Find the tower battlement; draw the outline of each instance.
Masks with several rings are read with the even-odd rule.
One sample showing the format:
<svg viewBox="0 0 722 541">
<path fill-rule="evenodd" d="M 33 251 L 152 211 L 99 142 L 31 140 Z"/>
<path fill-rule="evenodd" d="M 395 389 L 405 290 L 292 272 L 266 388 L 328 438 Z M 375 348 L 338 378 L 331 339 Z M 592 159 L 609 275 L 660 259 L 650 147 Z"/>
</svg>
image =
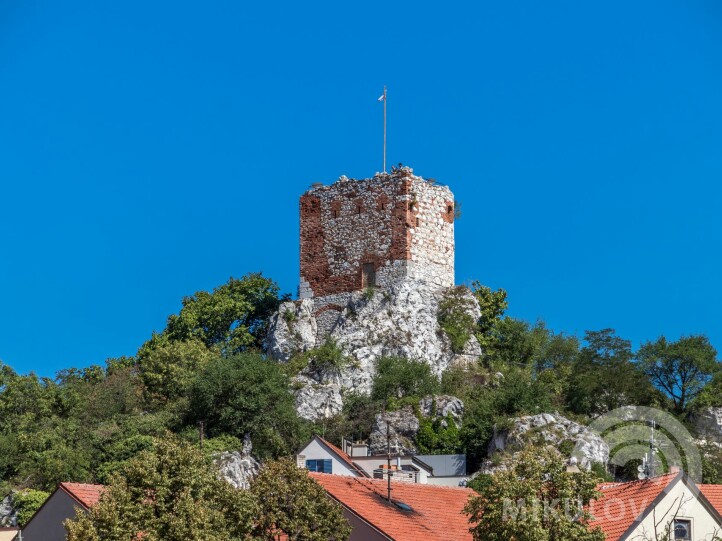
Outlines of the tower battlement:
<svg viewBox="0 0 722 541">
<path fill-rule="evenodd" d="M 378 174 L 371 178 L 358 180 L 342 177 L 329 186 L 315 185 L 300 197 L 300 298 L 339 297 L 372 286 L 385 287 L 404 280 L 416 281 L 440 288 L 454 286 L 454 196 L 449 188 L 414 175 L 412 168 L 402 167 L 389 174 Z"/>
</svg>

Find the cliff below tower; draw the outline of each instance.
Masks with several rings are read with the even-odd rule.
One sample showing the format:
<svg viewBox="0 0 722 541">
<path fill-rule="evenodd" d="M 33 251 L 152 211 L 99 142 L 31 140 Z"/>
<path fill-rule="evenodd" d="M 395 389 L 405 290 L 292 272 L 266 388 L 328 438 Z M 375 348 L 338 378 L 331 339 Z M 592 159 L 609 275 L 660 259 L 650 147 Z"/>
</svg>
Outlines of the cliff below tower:
<svg viewBox="0 0 722 541">
<path fill-rule="evenodd" d="M 298 410 L 303 417 L 312 418 L 336 413 L 341 409 L 343 390 L 369 393 L 379 357 L 398 356 L 424 360 L 438 376 L 451 365 L 472 359 L 480 354 L 479 344 L 473 336 L 462 348 L 454 347 L 439 325 L 439 305 L 450 292 L 460 292 L 454 285 L 454 197 L 449 188 L 415 175 L 406 167 L 368 179 L 354 180 L 342 177 L 330 186 L 315 185 L 301 197 L 300 255 L 301 276 L 298 301 L 283 303 L 271 320 L 266 347 L 268 355 L 283 363 L 296 355 L 330 343 L 351 361 L 343 367 L 305 367 L 296 378 Z M 464 307 L 475 320 L 481 316 L 474 296 L 466 290 Z"/>
</svg>

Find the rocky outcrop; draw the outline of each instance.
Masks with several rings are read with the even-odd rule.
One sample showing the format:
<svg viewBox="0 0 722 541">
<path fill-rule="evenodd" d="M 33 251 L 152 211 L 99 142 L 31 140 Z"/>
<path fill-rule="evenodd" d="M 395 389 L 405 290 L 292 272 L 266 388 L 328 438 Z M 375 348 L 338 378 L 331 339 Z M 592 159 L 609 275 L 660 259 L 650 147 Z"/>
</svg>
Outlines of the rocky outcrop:
<svg viewBox="0 0 722 541">
<path fill-rule="evenodd" d="M 691 416 L 691 420 L 695 428 L 698 437 L 717 442 L 722 442 L 722 407 L 707 407 L 695 413 Z"/>
<path fill-rule="evenodd" d="M 294 303 L 283 303 L 278 313 L 272 317 L 266 343 L 266 352 L 273 358 L 282 362 L 288 361 L 294 353 L 322 345 L 327 340 L 333 340 L 353 362 L 340 373 L 336 382 L 343 388 L 363 393 L 370 391 L 378 359 L 383 356 L 400 356 L 422 360 L 428 363 L 436 375 L 440 376 L 448 367 L 475 359 L 481 352 L 478 342 L 472 335 L 460 354 L 455 353 L 448 338 L 438 324 L 439 301 L 444 297 L 446 290 L 420 282 L 406 280 L 386 287 L 352 293 L 334 300 L 332 305 L 317 305 L 329 300 L 309 299 Z M 477 320 L 481 316 L 475 297 L 468 292 L 469 308 Z M 301 407 L 307 409 L 305 404 L 312 391 L 303 392 Z"/>
<path fill-rule="evenodd" d="M 457 427 L 461 427 L 464 409 L 464 404 L 462 400 L 456 397 L 448 395 L 440 395 L 426 397 L 421 399 L 419 404 L 420 412 L 425 417 L 433 417 L 440 420 L 441 427 L 447 428 L 447 420 L 450 415 Z"/>
<path fill-rule="evenodd" d="M 293 353 L 306 351 L 314 347 L 316 343 L 317 327 L 316 319 L 313 315 L 314 302 L 310 299 L 297 302 L 285 302 L 281 304 L 278 311 L 270 318 L 266 346 L 267 353 L 273 358 L 286 363 Z"/>
<path fill-rule="evenodd" d="M 221 477 L 238 489 L 248 489 L 252 480 L 258 473 L 260 466 L 258 462 L 252 455 L 252 445 L 249 435 L 245 435 L 244 442 L 241 451 L 224 452 L 216 454 L 213 458 L 214 464 L 218 467 Z"/>
<path fill-rule="evenodd" d="M 527 445 L 534 444 L 541 445 L 545 444 L 553 446 L 565 454 L 576 459 L 576 465 L 580 468 L 589 470 L 594 462 L 605 464 L 609 461 L 609 447 L 602 438 L 584 426 L 574 422 L 558 414 L 543 413 L 538 415 L 521 417 L 513 419 L 511 429 L 496 430 L 488 448 L 488 454 L 491 458 L 496 452 L 505 452 L 510 453 Z"/>
<path fill-rule="evenodd" d="M 419 429 L 419 421 L 411 407 L 407 406 L 401 410 L 377 414 L 370 438 L 369 445 L 370 454 L 378 454 L 387 452 L 387 441 L 390 442 L 392 452 L 406 455 L 418 453 L 414 441 Z"/>
<path fill-rule="evenodd" d="M 15 509 L 15 505 L 13 497 L 14 492 L 9 492 L 0 502 L 0 527 L 15 527 L 17 524 L 17 510 Z"/>
<path fill-rule="evenodd" d="M 319 383 L 304 375 L 301 375 L 295 378 L 293 382 L 297 389 L 295 393 L 297 413 L 300 417 L 311 421 L 334 416 L 340 413 L 343 407 L 343 402 L 341 393 L 342 387 L 337 383 Z"/>
<path fill-rule="evenodd" d="M 389 439 L 394 453 L 409 454 L 418 454 L 415 442 L 420 426 L 419 420 L 414 410 L 410 405 L 399 410 L 380 413 L 376 415 L 369 442 L 370 454 L 385 453 L 387 449 L 387 425 Z M 446 427 L 448 415 L 451 416 L 456 425 L 460 427 L 464 408 L 464 402 L 456 397 L 448 395 L 427 396 L 419 401 L 419 415 L 428 418 L 440 419 L 442 426 Z"/>
</svg>

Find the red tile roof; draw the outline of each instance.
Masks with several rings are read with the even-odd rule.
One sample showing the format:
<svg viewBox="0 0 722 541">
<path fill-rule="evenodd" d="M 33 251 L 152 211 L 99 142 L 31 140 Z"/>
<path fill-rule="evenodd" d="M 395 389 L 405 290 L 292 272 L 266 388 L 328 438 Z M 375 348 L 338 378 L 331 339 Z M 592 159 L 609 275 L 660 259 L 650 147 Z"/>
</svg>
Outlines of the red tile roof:
<svg viewBox="0 0 722 541">
<path fill-rule="evenodd" d="M 365 477 L 369 477 L 367 473 L 364 470 L 354 463 L 349 455 L 331 443 L 319 436 L 314 436 L 321 442 L 328 447 L 346 464 L 355 472 L 360 476 Z"/>
<path fill-rule="evenodd" d="M 606 483 L 596 487 L 602 492 L 602 496 L 591 504 L 589 509 L 594 518 L 590 523 L 590 528 L 600 527 L 605 534 L 607 541 L 616 541 L 621 537 L 667 487 L 672 481 L 681 476 L 681 474 L 674 473 L 646 480 L 623 483 Z"/>
<path fill-rule="evenodd" d="M 104 489 L 104 485 L 76 483 L 64 482 L 60 484 L 60 488 L 66 492 L 86 509 L 88 509 L 98 502 Z"/>
<path fill-rule="evenodd" d="M 722 485 L 706 484 L 699 484 L 698 486 L 700 490 L 710 503 L 715 509 L 718 513 L 722 514 Z"/>
<path fill-rule="evenodd" d="M 309 473 L 332 497 L 355 514 L 395 541 L 417 541 L 424 540 L 447 541 L 469 541 L 473 538 L 469 531 L 468 517 L 462 511 L 470 496 L 477 494 L 473 490 L 466 488 L 456 488 L 431 485 L 396 482 L 392 484 L 392 499 L 396 502 L 402 502 L 411 507 L 412 511 L 405 511 L 386 500 L 387 481 L 314 473 Z"/>
</svg>

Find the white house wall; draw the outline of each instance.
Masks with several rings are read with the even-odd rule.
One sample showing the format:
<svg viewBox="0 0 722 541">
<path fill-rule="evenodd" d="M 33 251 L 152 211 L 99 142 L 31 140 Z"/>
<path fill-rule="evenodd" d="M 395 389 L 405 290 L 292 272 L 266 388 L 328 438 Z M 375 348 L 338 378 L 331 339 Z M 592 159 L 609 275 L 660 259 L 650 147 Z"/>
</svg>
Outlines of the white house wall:
<svg viewBox="0 0 722 541">
<path fill-rule="evenodd" d="M 657 527 L 657 534 L 661 534 L 666 526 L 673 520 L 675 512 L 681 500 L 683 503 L 676 516 L 677 519 L 692 520 L 692 541 L 709 541 L 713 539 L 715 532 L 722 536 L 722 527 L 704 506 L 694 493 L 683 482 L 679 480 L 655 507 L 655 513 L 648 514 L 627 537 L 623 537 L 624 541 L 655 541 L 655 523 L 661 523 Z M 649 505 L 653 502 L 643 502 Z M 663 517 L 668 511 L 668 515 Z"/>
</svg>

